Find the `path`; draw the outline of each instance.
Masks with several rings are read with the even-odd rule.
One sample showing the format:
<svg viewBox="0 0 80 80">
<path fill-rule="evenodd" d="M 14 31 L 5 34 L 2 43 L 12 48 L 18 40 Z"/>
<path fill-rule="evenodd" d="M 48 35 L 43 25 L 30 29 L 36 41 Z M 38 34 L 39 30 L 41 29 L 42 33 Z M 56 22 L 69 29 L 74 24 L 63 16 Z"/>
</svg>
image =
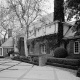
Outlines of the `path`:
<svg viewBox="0 0 80 80">
<path fill-rule="evenodd" d="M 78 71 L 74 70 L 68 69 L 57 67 L 51 66 L 53 67 L 49 66 L 44 66 L 40 67 L 42 66 L 38 66 L 27 63 L 22 62 L 9 59 L 1 58 L 0 61 L 0 80 L 80 80 L 80 78 L 78 77 L 76 77 L 76 72 Z"/>
</svg>

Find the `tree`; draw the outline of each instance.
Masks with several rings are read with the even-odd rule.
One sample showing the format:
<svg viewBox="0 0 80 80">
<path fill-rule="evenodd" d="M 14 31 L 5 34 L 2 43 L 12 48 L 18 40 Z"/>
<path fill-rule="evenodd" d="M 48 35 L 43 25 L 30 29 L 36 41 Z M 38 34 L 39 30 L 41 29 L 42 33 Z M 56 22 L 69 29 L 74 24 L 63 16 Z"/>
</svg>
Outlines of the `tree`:
<svg viewBox="0 0 80 80">
<path fill-rule="evenodd" d="M 15 30 L 16 26 L 14 25 L 14 21 L 13 17 L 14 19 L 13 15 L 11 18 L 8 14 L 8 12 L 6 8 L 2 5 L 0 5 L 0 33 L 4 38 L 4 43 L 8 34 L 8 30 L 10 29 L 14 31 L 15 33 L 16 29 Z M 18 28 L 18 30 L 19 30 L 19 29 Z"/>
<path fill-rule="evenodd" d="M 80 0 L 66 0 L 64 5 L 65 9 L 66 17 L 67 15 L 67 20 L 70 21 L 73 17 L 77 20 L 80 19 Z"/>
<path fill-rule="evenodd" d="M 73 31 L 77 31 L 79 35 L 80 29 L 79 25 L 80 27 L 80 0 L 66 0 L 64 6 L 65 10 L 65 14 L 67 21 L 72 21 L 74 18 L 75 22 L 75 23 L 72 29 Z"/>
<path fill-rule="evenodd" d="M 27 42 L 29 30 L 29 27 L 31 27 L 31 25 L 35 22 L 42 16 L 41 13 L 42 13 L 41 6 L 42 2 L 47 1 L 45 0 L 6 0 L 7 5 L 6 8 L 6 13 L 8 17 L 8 20 L 9 18 L 11 22 L 12 20 L 15 24 L 17 21 L 17 25 L 19 25 L 19 29 L 22 28 L 20 29 L 24 29 L 24 37 L 25 51 L 26 56 L 28 56 Z"/>
<path fill-rule="evenodd" d="M 3 37 L 4 35 L 4 40 L 5 42 L 5 38 L 7 33 L 7 25 L 8 27 L 7 23 L 5 26 L 5 21 L 7 20 L 3 20 L 3 15 L 5 18 L 5 12 L 6 14 L 5 8 L 3 8 L 0 4 L 0 33 Z M 4 32 L 4 33 L 3 34 L 3 32 Z"/>
<path fill-rule="evenodd" d="M 4 41 L 5 43 L 7 33 L 8 33 L 7 25 L 5 25 L 2 23 L 1 22 L 0 33 L 3 37 L 4 39 L 3 43 Z"/>
</svg>

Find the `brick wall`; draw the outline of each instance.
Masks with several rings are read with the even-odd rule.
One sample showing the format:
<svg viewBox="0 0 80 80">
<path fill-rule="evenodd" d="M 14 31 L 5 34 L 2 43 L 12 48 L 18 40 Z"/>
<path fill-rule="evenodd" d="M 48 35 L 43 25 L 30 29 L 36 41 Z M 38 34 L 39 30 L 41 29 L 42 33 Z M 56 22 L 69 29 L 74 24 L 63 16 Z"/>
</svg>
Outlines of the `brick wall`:
<svg viewBox="0 0 80 80">
<path fill-rule="evenodd" d="M 69 56 L 74 55 L 74 40 L 73 40 L 69 41 L 69 43 L 67 45 L 68 54 Z"/>
<path fill-rule="evenodd" d="M 40 54 L 40 43 L 38 42 L 36 42 L 34 46 L 34 54 Z"/>
</svg>

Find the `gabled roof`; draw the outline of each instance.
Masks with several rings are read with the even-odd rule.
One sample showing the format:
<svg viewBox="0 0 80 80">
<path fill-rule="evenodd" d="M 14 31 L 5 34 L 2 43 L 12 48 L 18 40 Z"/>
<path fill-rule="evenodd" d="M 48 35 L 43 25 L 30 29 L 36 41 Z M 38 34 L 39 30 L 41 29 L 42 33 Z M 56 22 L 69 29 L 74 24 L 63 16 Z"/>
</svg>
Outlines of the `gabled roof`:
<svg viewBox="0 0 80 80">
<path fill-rule="evenodd" d="M 70 22 L 64 22 L 64 28 L 65 30 L 63 31 L 66 31 L 64 35 L 63 39 L 74 39 L 75 37 L 74 36 L 76 32 L 74 29 L 75 23 L 77 21 L 72 21 Z M 66 29 L 66 27 L 67 27 L 67 28 Z M 77 37 L 76 36 L 76 38 L 77 38 Z"/>
<path fill-rule="evenodd" d="M 2 44 L 1 47 L 13 47 L 13 38 L 11 36 L 7 41 Z"/>
</svg>

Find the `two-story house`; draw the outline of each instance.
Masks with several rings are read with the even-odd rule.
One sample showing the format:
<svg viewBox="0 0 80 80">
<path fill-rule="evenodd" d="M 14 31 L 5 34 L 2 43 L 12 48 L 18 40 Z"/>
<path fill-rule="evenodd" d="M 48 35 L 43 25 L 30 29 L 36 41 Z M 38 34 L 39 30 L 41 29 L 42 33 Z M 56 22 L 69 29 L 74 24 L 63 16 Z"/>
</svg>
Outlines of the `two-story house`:
<svg viewBox="0 0 80 80">
<path fill-rule="evenodd" d="M 47 23 L 45 25 L 44 23 L 39 21 L 40 22 L 35 23 L 36 25 L 30 28 L 29 28 L 28 43 L 28 52 L 31 56 L 31 54 L 36 54 L 34 55 L 38 54 L 36 55 L 41 54 L 52 54 L 55 47 L 53 46 L 56 45 L 57 41 L 58 26 L 58 22 L 56 20 L 54 23 L 52 17 L 53 19 L 53 14 L 52 13 L 44 17 L 47 19 L 45 19 Z"/>
<path fill-rule="evenodd" d="M 62 36 L 63 38 L 63 25 L 62 21 L 64 21 L 64 15 L 63 11 L 64 13 L 63 9 L 64 10 L 62 5 L 63 5 L 64 0 L 58 1 L 60 0 L 54 0 L 54 13 L 52 14 L 47 15 L 41 19 L 43 21 L 41 22 L 36 22 L 34 27 L 33 24 L 30 28 L 29 26 L 28 37 L 28 53 L 31 54 L 52 54 L 54 49 L 54 48 L 58 47 L 56 46 L 58 41 L 59 44 L 61 41 Z M 22 41 L 23 44 L 24 39 L 21 39 Z M 24 47 L 20 48 L 20 50 L 24 49 L 22 48 Z"/>
</svg>

